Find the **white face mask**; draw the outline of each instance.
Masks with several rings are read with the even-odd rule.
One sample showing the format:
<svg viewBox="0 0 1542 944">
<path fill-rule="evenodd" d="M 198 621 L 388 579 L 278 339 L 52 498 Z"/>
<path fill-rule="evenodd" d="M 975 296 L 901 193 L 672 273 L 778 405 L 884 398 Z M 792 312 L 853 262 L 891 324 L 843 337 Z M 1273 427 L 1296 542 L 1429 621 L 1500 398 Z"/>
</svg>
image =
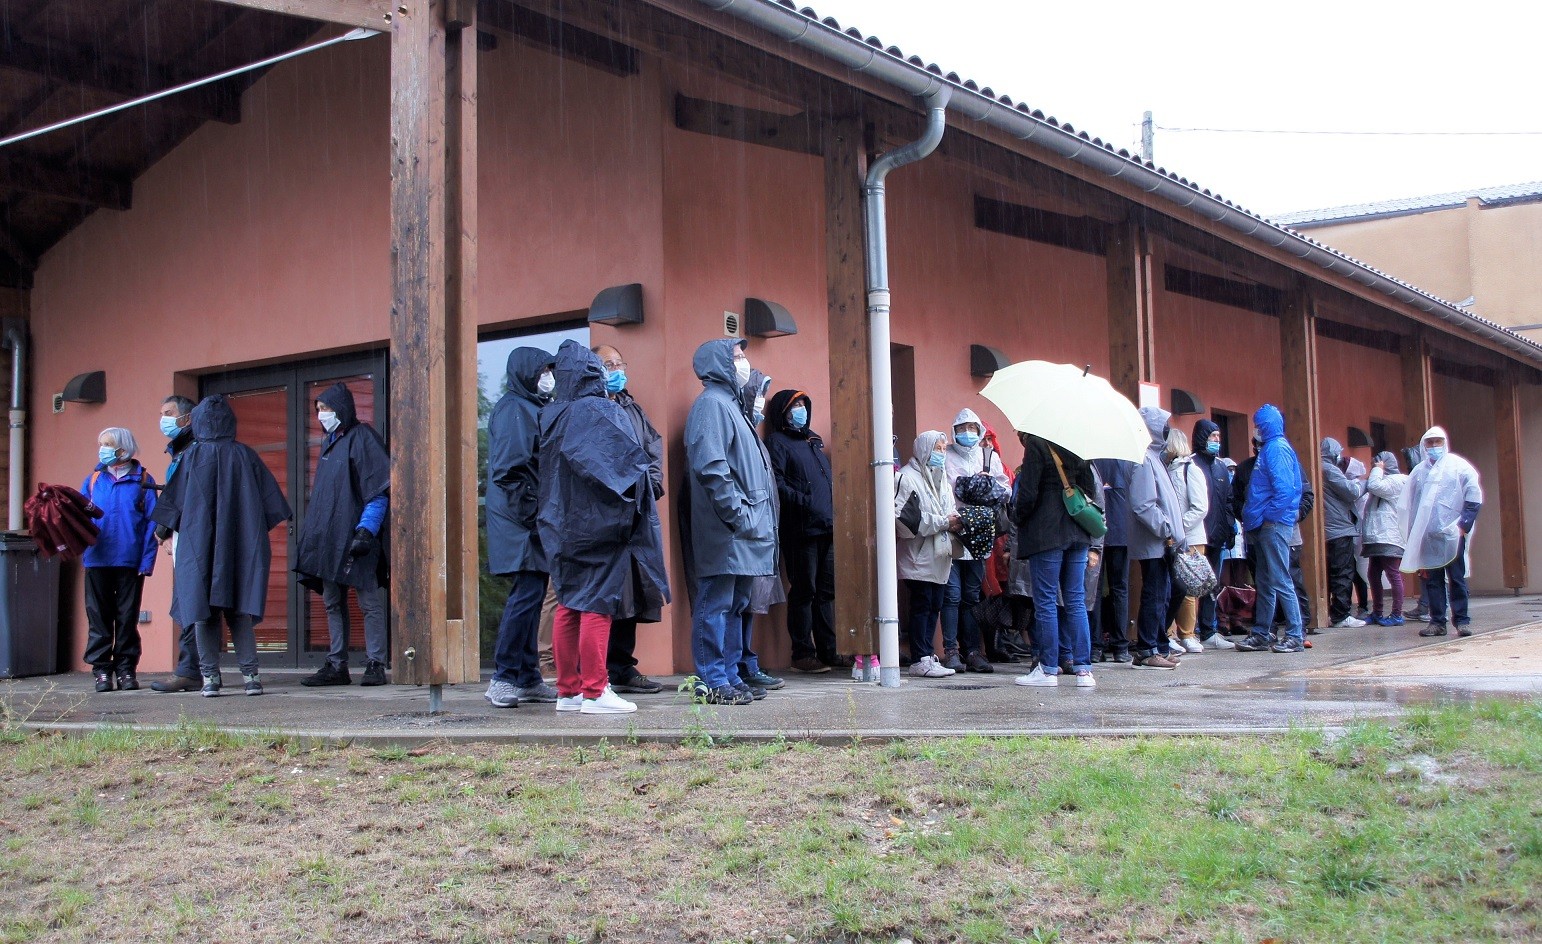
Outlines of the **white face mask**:
<svg viewBox="0 0 1542 944">
<path fill-rule="evenodd" d="M 751 366 L 747 359 L 736 359 L 734 362 L 736 373 L 737 384 L 741 388 L 750 381 L 751 373 Z"/>
<path fill-rule="evenodd" d="M 544 396 L 549 396 L 555 388 L 555 380 L 552 372 L 546 371 L 541 374 L 536 385 L 537 392 Z"/>
<path fill-rule="evenodd" d="M 329 433 L 335 430 L 339 426 L 339 421 L 335 412 L 329 411 L 318 411 L 317 415 L 318 420 L 325 431 Z"/>
</svg>

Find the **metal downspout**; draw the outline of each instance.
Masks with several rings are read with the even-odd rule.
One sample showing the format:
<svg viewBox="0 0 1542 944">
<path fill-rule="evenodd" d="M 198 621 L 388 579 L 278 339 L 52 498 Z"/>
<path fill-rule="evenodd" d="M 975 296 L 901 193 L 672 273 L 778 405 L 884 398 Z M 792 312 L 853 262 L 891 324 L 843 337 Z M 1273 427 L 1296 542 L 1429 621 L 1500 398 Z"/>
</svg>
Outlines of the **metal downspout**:
<svg viewBox="0 0 1542 944">
<path fill-rule="evenodd" d="M 7 319 L 4 335 L 4 346 L 12 351 L 12 383 L 9 416 L 10 441 L 9 458 L 9 502 L 7 531 L 16 532 L 23 530 L 24 454 L 26 419 L 24 395 L 25 363 L 27 352 L 27 336 L 25 324 L 18 320 Z"/>
<path fill-rule="evenodd" d="M 951 95 L 949 87 L 939 84 L 921 97 L 928 110 L 927 128 L 921 138 L 878 157 L 871 166 L 864 183 L 864 232 L 871 367 L 874 495 L 877 526 L 875 535 L 880 673 L 880 685 L 893 688 L 900 685 L 898 589 L 896 534 L 893 518 L 895 479 L 893 467 L 893 401 L 890 342 L 891 336 L 885 180 L 891 170 L 922 159 L 933 152 L 942 139 L 946 124 L 946 107 Z"/>
</svg>

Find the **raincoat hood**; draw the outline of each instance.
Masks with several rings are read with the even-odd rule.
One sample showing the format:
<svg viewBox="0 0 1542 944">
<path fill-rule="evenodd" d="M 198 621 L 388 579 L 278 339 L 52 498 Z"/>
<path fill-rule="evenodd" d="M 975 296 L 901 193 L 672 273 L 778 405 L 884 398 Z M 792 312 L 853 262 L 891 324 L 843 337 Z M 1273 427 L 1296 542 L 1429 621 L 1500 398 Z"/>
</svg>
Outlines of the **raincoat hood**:
<svg viewBox="0 0 1542 944">
<path fill-rule="evenodd" d="M 1151 437 L 1153 446 L 1165 447 L 1165 435 L 1164 431 L 1168 428 L 1171 415 L 1169 412 L 1157 407 L 1142 407 L 1139 411 Z"/>
<path fill-rule="evenodd" d="M 558 401 L 576 400 L 585 397 L 609 397 L 605 385 L 605 371 L 599 358 L 587 347 L 572 340 L 566 340 L 560 347 L 554 360 L 555 364 L 553 370 L 555 382 L 554 399 Z"/>
<path fill-rule="evenodd" d="M 1446 441 L 1446 446 L 1449 452 L 1450 446 L 1450 442 L 1448 434 L 1442 426 L 1433 426 L 1424 433 L 1420 440 L 1419 446 L 1423 447 L 1425 442 L 1432 438 L 1439 438 Z"/>
<path fill-rule="evenodd" d="M 805 436 L 812 428 L 814 420 L 811 397 L 803 390 L 784 389 L 778 391 L 772 396 L 767 405 L 766 414 L 773 430 L 795 436 Z M 809 417 L 807 425 L 800 429 L 794 429 L 788 422 L 786 414 L 799 398 L 808 405 Z"/>
<path fill-rule="evenodd" d="M 1387 474 L 1399 474 L 1400 470 L 1398 458 L 1395 454 L 1389 451 L 1384 451 L 1379 453 L 1375 456 L 1375 460 L 1384 463 L 1384 472 Z"/>
<path fill-rule="evenodd" d="M 1266 403 L 1257 410 L 1254 415 L 1254 424 L 1262 441 L 1267 442 L 1272 439 L 1285 436 L 1285 429 L 1283 416 L 1278 408 L 1271 404 Z"/>
<path fill-rule="evenodd" d="M 522 398 L 538 404 L 543 403 L 546 399 L 536 388 L 542 371 L 553 367 L 555 360 L 548 352 L 532 347 L 519 347 L 510 352 L 506 364 L 507 390 Z"/>
<path fill-rule="evenodd" d="M 978 425 L 980 429 L 982 438 L 987 427 L 977 414 L 969 408 L 964 408 L 956 415 L 951 428 L 956 430 L 957 427 L 966 423 L 972 423 Z"/>
<path fill-rule="evenodd" d="M 236 418 L 226 398 L 220 394 L 215 394 L 205 398 L 193 409 L 191 426 L 195 440 L 201 442 L 234 441 L 237 431 Z"/>
<path fill-rule="evenodd" d="M 704 385 L 715 383 L 722 385 L 734 392 L 737 399 L 740 392 L 734 365 L 734 355 L 736 350 L 742 350 L 746 345 L 745 341 L 732 338 L 720 338 L 705 342 L 698 348 L 693 357 L 693 369 Z"/>
<path fill-rule="evenodd" d="M 1320 448 L 1320 456 L 1325 459 L 1337 461 L 1342 454 L 1343 450 L 1342 446 L 1336 439 L 1329 437 L 1321 439 Z"/>
<path fill-rule="evenodd" d="M 335 433 L 341 435 L 358 423 L 355 402 L 351 392 L 344 383 L 338 381 L 317 397 L 317 401 L 329 407 L 336 413 L 339 423 Z"/>
<path fill-rule="evenodd" d="M 926 431 L 918 435 L 913 444 L 913 460 L 917 467 L 924 471 L 929 469 L 929 456 L 933 452 L 938 441 L 945 438 L 946 434 L 939 431 Z"/>
<path fill-rule="evenodd" d="M 1196 456 L 1205 452 L 1203 445 L 1213 433 L 1217 432 L 1220 428 L 1216 423 L 1208 419 L 1199 419 L 1193 428 L 1192 445 Z"/>
</svg>

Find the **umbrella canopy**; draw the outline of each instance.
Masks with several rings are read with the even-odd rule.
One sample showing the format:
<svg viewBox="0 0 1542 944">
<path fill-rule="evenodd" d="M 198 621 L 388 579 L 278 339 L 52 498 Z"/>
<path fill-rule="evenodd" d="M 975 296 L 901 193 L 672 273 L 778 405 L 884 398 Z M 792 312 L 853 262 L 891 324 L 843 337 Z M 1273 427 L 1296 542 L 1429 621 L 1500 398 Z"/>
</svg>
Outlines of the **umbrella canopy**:
<svg viewBox="0 0 1542 944">
<path fill-rule="evenodd" d="M 1106 458 L 1140 462 L 1152 438 L 1134 404 L 1103 379 L 1080 367 L 1035 360 L 1013 364 L 996 372 L 981 393 L 1005 414 L 1016 430 L 1039 436 L 1085 459 Z"/>
</svg>

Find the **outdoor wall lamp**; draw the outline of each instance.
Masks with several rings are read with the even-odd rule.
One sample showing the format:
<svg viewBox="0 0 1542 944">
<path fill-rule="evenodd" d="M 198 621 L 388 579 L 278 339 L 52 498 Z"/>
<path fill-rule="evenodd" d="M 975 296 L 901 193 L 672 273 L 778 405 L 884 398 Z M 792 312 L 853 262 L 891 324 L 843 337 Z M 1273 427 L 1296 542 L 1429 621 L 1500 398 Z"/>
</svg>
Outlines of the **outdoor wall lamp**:
<svg viewBox="0 0 1542 944">
<path fill-rule="evenodd" d="M 1361 428 L 1350 426 L 1347 431 L 1347 436 L 1348 448 L 1373 447 L 1373 442 L 1369 434 Z"/>
<path fill-rule="evenodd" d="M 616 326 L 643 324 L 644 319 L 643 292 L 640 282 L 606 288 L 596 295 L 589 309 L 588 322 Z"/>
<path fill-rule="evenodd" d="M 763 338 L 771 338 L 795 335 L 798 329 L 790 312 L 780 304 L 757 298 L 745 298 L 744 330 L 747 335 Z"/>
<path fill-rule="evenodd" d="M 89 403 L 104 403 L 106 399 L 105 371 L 94 371 L 80 374 L 72 378 L 65 386 L 61 397 L 64 402 Z"/>
<path fill-rule="evenodd" d="M 1170 395 L 1171 413 L 1175 415 L 1195 415 L 1207 413 L 1205 406 L 1199 397 L 1192 393 L 1179 388 L 1172 388 Z"/>
<path fill-rule="evenodd" d="M 997 371 L 1009 365 L 1009 361 L 1004 353 L 995 348 L 984 345 L 972 344 L 970 348 L 970 368 L 971 376 L 978 377 L 991 377 Z"/>
</svg>

